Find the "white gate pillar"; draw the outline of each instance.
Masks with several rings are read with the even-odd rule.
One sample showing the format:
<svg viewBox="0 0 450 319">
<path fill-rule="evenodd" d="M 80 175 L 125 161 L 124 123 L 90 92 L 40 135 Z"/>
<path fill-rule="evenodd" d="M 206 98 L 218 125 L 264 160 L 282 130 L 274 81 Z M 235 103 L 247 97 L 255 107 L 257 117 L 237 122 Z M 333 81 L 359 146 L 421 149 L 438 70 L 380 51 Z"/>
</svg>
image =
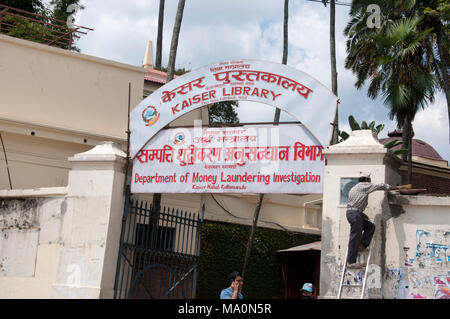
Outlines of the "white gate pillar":
<svg viewBox="0 0 450 319">
<path fill-rule="evenodd" d="M 85 299 L 113 298 L 114 283 L 119 246 L 124 202 L 124 186 L 126 154 L 120 149 L 120 145 L 112 142 L 103 142 L 87 152 L 77 154 L 68 159 L 72 164 L 72 168 L 69 173 L 67 201 L 68 205 L 66 215 L 61 226 L 61 246 L 57 276 L 52 288 L 52 298 L 63 299 L 68 298 Z"/>
<path fill-rule="evenodd" d="M 384 147 L 378 140 L 375 133 L 370 130 L 359 130 L 353 132 L 348 139 L 325 150 L 326 163 L 324 175 L 322 227 L 322 242 L 320 280 L 320 298 L 337 298 L 339 283 L 349 238 L 350 226 L 346 218 L 346 202 L 341 202 L 341 186 L 343 181 L 348 178 L 358 178 L 361 172 L 371 172 L 372 183 L 386 183 L 392 185 L 397 185 L 402 181 L 397 171 L 401 163 L 399 159 Z M 385 192 L 379 191 L 370 194 L 368 205 L 365 212 L 376 226 L 376 231 L 373 239 L 375 243 L 371 263 L 373 271 L 368 280 L 372 298 L 381 297 L 381 275 L 384 262 L 383 258 L 385 245 L 385 222 L 384 217 L 389 210 L 389 206 Z"/>
</svg>

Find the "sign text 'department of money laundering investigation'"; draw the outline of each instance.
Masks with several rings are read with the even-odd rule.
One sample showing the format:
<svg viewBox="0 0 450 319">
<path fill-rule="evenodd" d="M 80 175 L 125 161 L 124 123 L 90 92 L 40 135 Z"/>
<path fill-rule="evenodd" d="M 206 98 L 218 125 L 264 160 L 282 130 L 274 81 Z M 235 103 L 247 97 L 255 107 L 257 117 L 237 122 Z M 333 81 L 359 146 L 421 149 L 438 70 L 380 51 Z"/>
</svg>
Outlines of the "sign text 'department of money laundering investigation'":
<svg viewBox="0 0 450 319">
<path fill-rule="evenodd" d="M 301 194 L 322 193 L 322 188 L 324 165 L 323 147 L 314 140 L 309 131 L 300 125 L 260 126 L 256 125 L 230 128 L 181 128 L 162 130 L 134 157 L 131 190 L 134 193 L 296 193 Z"/>
</svg>

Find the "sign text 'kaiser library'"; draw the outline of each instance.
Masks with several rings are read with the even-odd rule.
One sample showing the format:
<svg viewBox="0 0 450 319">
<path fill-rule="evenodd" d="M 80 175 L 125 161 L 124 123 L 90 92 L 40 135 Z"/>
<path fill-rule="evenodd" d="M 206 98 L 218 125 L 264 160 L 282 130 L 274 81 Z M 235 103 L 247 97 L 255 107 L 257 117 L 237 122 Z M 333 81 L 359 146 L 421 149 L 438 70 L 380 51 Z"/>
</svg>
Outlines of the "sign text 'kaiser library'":
<svg viewBox="0 0 450 319">
<path fill-rule="evenodd" d="M 160 88 L 140 103 L 130 114 L 130 154 L 133 159 L 132 193 L 149 193 L 244 192 L 281 193 L 321 193 L 324 162 L 322 148 L 328 144 L 337 98 L 331 91 L 315 79 L 301 71 L 284 65 L 270 62 L 250 60 L 238 60 L 212 64 L 180 76 Z M 164 129 L 170 122 L 195 109 L 213 103 L 238 100 L 265 103 L 281 109 L 300 121 L 303 125 L 260 126 L 220 129 L 216 128 Z"/>
</svg>

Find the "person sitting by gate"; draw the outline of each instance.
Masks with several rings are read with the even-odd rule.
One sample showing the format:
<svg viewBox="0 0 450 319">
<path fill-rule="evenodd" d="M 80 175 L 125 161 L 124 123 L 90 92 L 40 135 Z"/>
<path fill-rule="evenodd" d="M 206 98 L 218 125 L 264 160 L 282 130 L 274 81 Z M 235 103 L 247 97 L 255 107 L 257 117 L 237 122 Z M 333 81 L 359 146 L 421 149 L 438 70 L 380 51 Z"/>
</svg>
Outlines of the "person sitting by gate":
<svg viewBox="0 0 450 319">
<path fill-rule="evenodd" d="M 239 272 L 233 272 L 227 277 L 230 281 L 230 287 L 227 288 L 222 290 L 220 295 L 220 299 L 243 299 L 243 296 L 241 292 L 242 291 L 243 283 L 243 278 Z"/>
</svg>

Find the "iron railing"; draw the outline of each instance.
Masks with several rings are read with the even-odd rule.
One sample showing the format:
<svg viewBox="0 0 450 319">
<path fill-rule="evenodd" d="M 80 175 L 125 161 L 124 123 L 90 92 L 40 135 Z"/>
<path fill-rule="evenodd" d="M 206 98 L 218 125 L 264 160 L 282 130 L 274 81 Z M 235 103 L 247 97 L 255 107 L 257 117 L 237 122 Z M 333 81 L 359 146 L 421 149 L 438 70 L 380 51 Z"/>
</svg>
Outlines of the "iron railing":
<svg viewBox="0 0 450 319">
<path fill-rule="evenodd" d="M 195 298 L 200 253 L 201 231 L 204 215 L 204 206 L 201 214 L 189 213 L 176 209 L 162 208 L 161 212 L 156 212 L 152 209 L 152 205 L 146 202 L 132 199 L 127 195 L 125 203 L 125 209 L 123 218 L 119 254 L 116 273 L 114 299 L 184 299 Z"/>
<path fill-rule="evenodd" d="M 59 20 L 46 16 L 22 10 L 0 4 L 0 33 L 17 37 L 40 43 L 65 49 L 72 50 L 74 41 L 93 29 L 86 27 L 77 25 L 73 25 L 69 28 L 67 21 Z"/>
</svg>

